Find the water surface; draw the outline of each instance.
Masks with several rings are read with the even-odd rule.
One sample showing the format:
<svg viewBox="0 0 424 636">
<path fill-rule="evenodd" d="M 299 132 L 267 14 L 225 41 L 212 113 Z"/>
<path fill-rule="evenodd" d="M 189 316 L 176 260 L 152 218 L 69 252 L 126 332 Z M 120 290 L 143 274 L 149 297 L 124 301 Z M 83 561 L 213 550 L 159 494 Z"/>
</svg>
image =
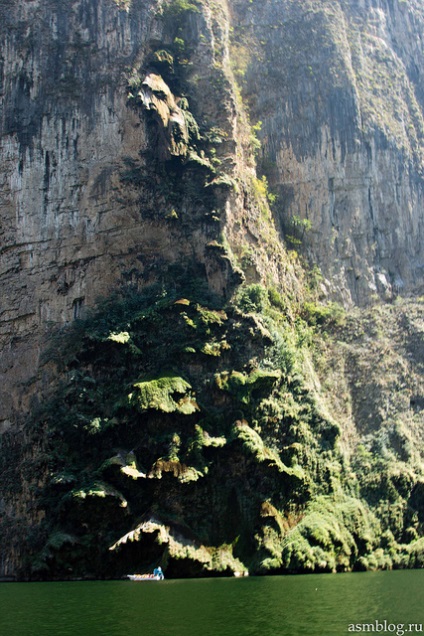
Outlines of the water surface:
<svg viewBox="0 0 424 636">
<path fill-rule="evenodd" d="M 142 636 L 150 634 L 157 636 L 322 636 L 349 634 L 349 625 L 378 623 L 383 627 L 386 620 L 387 629 L 378 633 L 399 633 L 399 625 L 424 624 L 424 570 L 326 575 L 255 577 L 240 579 L 167 580 L 161 582 L 139 583 L 127 581 L 94 582 L 8 583 L 0 584 L 0 634 L 6 636 Z"/>
</svg>

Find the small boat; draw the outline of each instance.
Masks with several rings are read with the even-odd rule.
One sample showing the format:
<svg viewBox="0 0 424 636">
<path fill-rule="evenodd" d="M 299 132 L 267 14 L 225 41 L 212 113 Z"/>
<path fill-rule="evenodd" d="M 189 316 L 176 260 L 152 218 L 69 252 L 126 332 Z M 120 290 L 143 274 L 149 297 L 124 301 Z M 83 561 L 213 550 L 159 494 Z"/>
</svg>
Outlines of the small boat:
<svg viewBox="0 0 424 636">
<path fill-rule="evenodd" d="M 126 576 L 131 580 L 139 582 L 142 581 L 158 581 L 164 579 L 164 575 L 162 570 L 160 566 L 157 568 L 155 568 L 152 574 L 130 574 Z"/>
<path fill-rule="evenodd" d="M 163 579 L 163 575 L 162 577 L 158 575 L 150 574 L 130 574 L 126 577 L 132 581 L 138 581 L 136 582 L 145 581 L 158 581 Z"/>
</svg>

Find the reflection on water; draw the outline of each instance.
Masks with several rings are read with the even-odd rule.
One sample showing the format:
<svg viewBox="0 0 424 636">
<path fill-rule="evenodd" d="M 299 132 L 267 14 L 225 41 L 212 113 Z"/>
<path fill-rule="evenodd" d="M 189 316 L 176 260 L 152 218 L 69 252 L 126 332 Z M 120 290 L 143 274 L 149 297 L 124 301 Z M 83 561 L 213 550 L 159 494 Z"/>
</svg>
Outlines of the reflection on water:
<svg viewBox="0 0 424 636">
<path fill-rule="evenodd" d="M 111 582 L 0 584 L 0 635 L 11 636 L 126 636 L 154 634 L 160 636 L 324 636 L 348 634 L 349 624 L 379 622 L 383 624 L 424 623 L 424 571 L 418 570 L 390 572 L 230 579 L 180 580 L 153 583 Z"/>
</svg>

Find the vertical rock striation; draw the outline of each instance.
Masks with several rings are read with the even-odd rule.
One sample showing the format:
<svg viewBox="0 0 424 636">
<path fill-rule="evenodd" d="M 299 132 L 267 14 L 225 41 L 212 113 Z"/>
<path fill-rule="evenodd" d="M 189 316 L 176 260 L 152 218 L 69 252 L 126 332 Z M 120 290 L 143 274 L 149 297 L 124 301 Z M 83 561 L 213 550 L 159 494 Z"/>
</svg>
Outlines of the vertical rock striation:
<svg viewBox="0 0 424 636">
<path fill-rule="evenodd" d="M 113 2 L 35 2 L 3 4 L 1 86 L 4 105 L 1 112 L 2 137 L 1 232 L 1 320 L 2 372 L 7 375 L 1 389 L 1 419 L 4 428 L 13 414 L 28 410 L 27 391 L 10 389 L 22 386 L 33 375 L 38 363 L 40 338 L 48 325 L 65 323 L 79 315 L 84 305 L 92 303 L 96 297 L 106 293 L 127 266 L 129 253 L 142 242 L 139 232 L 133 232 L 140 224 L 138 206 L 125 204 L 119 200 L 120 177 L 124 157 L 138 158 L 140 149 L 146 146 L 145 125 L 126 105 L 126 69 L 143 56 L 143 48 L 160 28 L 154 18 L 156 2 L 140 2 L 133 14 L 121 9 Z"/>
<path fill-rule="evenodd" d="M 215 285 L 221 293 L 226 284 L 225 275 L 220 282 L 211 250 L 205 252 L 205 244 L 216 237 L 220 225 L 207 222 L 205 209 L 180 192 L 174 213 L 166 198 L 167 179 L 161 174 L 156 161 L 178 156 L 185 162 L 188 149 L 188 134 L 173 93 L 156 72 L 161 65 L 152 66 L 152 53 L 165 43 L 172 45 L 176 23 L 168 29 L 159 1 L 115 2 L 111 0 L 78 0 L 70 2 L 32 1 L 28 3 L 1 3 L 2 25 L 1 89 L 3 100 L 1 115 L 1 276 L 2 295 L 0 315 L 1 371 L 4 378 L 0 390 L 0 430 L 6 430 L 18 415 L 28 412 L 33 391 L 26 385 L 37 370 L 44 335 L 82 315 L 100 296 L 105 296 L 120 282 L 142 286 L 159 278 L 171 263 L 195 258 L 200 265 L 216 272 Z M 134 77 L 142 77 L 145 94 L 153 77 L 159 77 L 173 106 L 170 122 L 153 122 L 144 96 L 144 105 L 130 100 Z M 212 18 L 195 11 L 190 22 L 191 35 L 184 36 L 190 48 L 204 30 L 199 49 L 205 65 L 204 78 L 196 78 L 200 86 L 207 83 L 213 48 Z M 199 116 L 224 121 L 225 135 L 230 136 L 225 96 L 220 104 L 207 100 L 208 87 Z M 159 139 L 166 127 L 175 147 L 170 153 L 158 157 Z M 177 141 L 171 125 L 184 128 L 186 138 Z M 187 231 L 187 223 L 200 220 L 195 233 Z M 182 90 L 176 78 L 174 90 Z M 175 163 L 175 176 L 181 168 Z"/>
<path fill-rule="evenodd" d="M 276 212 L 287 235 L 292 235 L 304 219 L 311 228 L 305 237 L 299 236 L 312 260 L 320 266 L 327 282 L 327 291 L 347 303 L 367 304 L 376 295 L 386 298 L 421 286 L 423 278 L 423 83 L 422 70 L 424 62 L 421 42 L 424 25 L 424 13 L 420 1 L 306 1 L 301 3 L 289 0 L 246 3 L 233 0 L 235 67 L 250 105 L 252 121 L 262 120 L 262 167 L 279 197 Z M 251 43 L 257 54 L 251 57 L 248 50 Z"/>
</svg>

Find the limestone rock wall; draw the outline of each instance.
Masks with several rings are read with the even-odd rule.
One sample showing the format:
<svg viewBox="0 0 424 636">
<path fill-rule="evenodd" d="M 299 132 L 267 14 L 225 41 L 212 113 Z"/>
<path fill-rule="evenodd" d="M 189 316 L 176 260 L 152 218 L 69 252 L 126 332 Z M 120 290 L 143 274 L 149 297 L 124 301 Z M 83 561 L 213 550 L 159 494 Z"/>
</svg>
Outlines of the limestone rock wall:
<svg viewBox="0 0 424 636">
<path fill-rule="evenodd" d="M 0 279 L 1 293 L 0 326 L 1 371 L 0 396 L 0 432 L 8 429 L 17 416 L 28 413 L 30 400 L 43 384 L 42 375 L 34 382 L 45 341 L 53 329 L 74 319 L 121 283 L 142 286 L 159 279 L 168 266 L 192 258 L 206 270 L 211 286 L 222 294 L 227 275 L 215 262 L 219 254 L 206 249 L 207 242 L 217 237 L 220 223 L 204 223 L 205 209 L 182 193 L 173 209 L 166 189 L 167 169 L 157 169 L 160 127 L 140 101 L 129 99 L 131 79 L 147 77 L 152 50 L 173 44 L 172 19 L 167 34 L 160 0 L 134 0 L 128 3 L 111 0 L 74 0 L 70 2 L 33 1 L 11 3 L 2 2 L 0 88 L 2 95 L 0 155 L 2 168 L 0 179 Z M 210 13 L 194 12 L 184 36 L 188 44 L 193 40 L 193 55 L 204 64 L 203 79 L 196 78 L 200 89 L 210 83 L 209 66 L 214 63 L 214 45 L 223 34 L 213 32 L 215 26 Z M 207 112 L 198 114 L 231 129 L 231 115 L 223 100 L 207 105 Z M 183 144 L 179 154 L 184 155 L 187 151 Z"/>
<path fill-rule="evenodd" d="M 7 428 L 10 413 L 26 409 L 24 391 L 10 391 L 29 379 L 36 369 L 39 350 L 37 343 L 47 325 L 69 322 L 90 301 L 106 292 L 128 261 L 128 256 L 141 239 L 134 231 L 140 221 L 135 209 L 118 201 L 119 175 L 123 156 L 136 157 L 146 143 L 143 124 L 126 106 L 125 71 L 142 53 L 143 45 L 159 27 L 152 17 L 156 2 L 140 2 L 139 11 L 129 14 L 114 3 L 85 1 L 52 3 L 35 0 L 11 5 L 9 12 L 4 2 L 1 10 L 9 16 L 2 29 L 1 89 L 3 100 L 0 149 L 2 164 L 0 193 L 1 227 L 1 300 L 0 321 L 1 371 L 5 376 L 0 390 L 1 420 Z"/>
<path fill-rule="evenodd" d="M 250 109 L 252 124 L 261 120 L 262 168 L 279 197 L 274 209 L 286 236 L 295 234 L 312 261 L 320 266 L 326 281 L 327 292 L 347 303 L 367 304 L 376 295 L 387 299 L 421 286 L 423 278 L 423 78 L 423 55 L 424 11 L 420 2 L 396 0 L 325 0 L 321 2 L 288 0 L 247 3 L 233 0 L 233 62 Z M 312 229 L 303 233 L 298 230 L 305 218 Z M 249 47 L 255 50 L 255 56 L 249 55 Z"/>
<path fill-rule="evenodd" d="M 3 485 L 0 495 L 0 527 L 8 532 L 0 559 L 0 575 L 10 575 L 22 564 L 16 527 L 22 534 L 42 516 L 28 481 L 34 478 L 41 487 L 44 474 L 24 475 L 21 445 L 37 465 L 44 440 L 36 439 L 39 448 L 25 446 L 26 428 L 14 429 L 48 392 L 53 371 L 42 362 L 53 330 L 77 318 L 122 284 L 139 290 L 153 282 L 179 292 L 185 282 L 199 281 L 224 300 L 241 281 L 267 284 L 270 295 L 260 285 L 242 290 L 257 295 L 258 306 L 271 298 L 289 327 L 306 309 L 302 268 L 295 254 L 287 256 L 282 245 L 304 251 L 323 273 L 322 290 L 347 304 L 367 304 L 379 297 L 386 299 L 421 289 L 423 265 L 423 53 L 424 11 L 419 0 L 301 0 L 12 0 L 0 0 L 0 92 L 2 98 L 0 152 L 0 425 Z M 328 402 L 341 421 L 347 449 L 374 424 L 383 426 L 398 414 L 385 395 L 397 396 L 406 427 L 388 425 L 387 430 L 415 447 L 422 435 L 420 360 L 413 374 L 405 361 L 421 335 L 420 306 L 407 306 L 397 322 L 389 312 L 366 334 L 357 318 L 346 335 L 350 356 L 330 352 L 326 358 L 335 364 Z M 361 385 L 367 366 L 381 369 L 357 347 L 357 334 L 365 334 L 361 347 L 383 359 L 391 343 L 382 338 L 381 347 L 369 347 L 394 322 L 393 336 L 400 350 L 393 367 L 380 366 L 391 382 L 380 387 L 378 373 Z M 258 337 L 269 343 L 270 335 L 256 318 L 236 343 L 243 351 L 232 361 L 249 373 L 263 362 L 248 342 Z M 287 331 L 275 348 L 287 345 L 287 360 L 304 337 Z M 281 426 L 279 442 L 284 443 L 287 423 L 269 401 L 269 422 Z M 334 441 L 338 432 L 335 424 L 324 430 L 322 413 L 316 421 L 318 434 Z M 277 197 L 270 213 L 267 181 L 258 177 L 253 156 L 256 147 L 259 168 Z M 414 317 L 409 344 L 402 341 L 408 313 Z M 249 126 L 242 104 L 247 102 L 261 145 Z M 206 387 L 202 365 L 186 367 Z M 296 446 L 307 450 L 316 442 L 316 431 Z M 360 406 L 372 387 L 374 410 Z M 172 322 L 165 315 L 168 338 L 173 339 Z M 310 404 L 296 383 L 296 399 Z M 323 378 L 328 376 L 324 356 L 320 356 Z M 220 336 L 222 351 L 233 350 Z M 233 72 L 242 91 L 240 96 L 233 82 Z M 410 375 L 416 389 L 403 384 Z M 221 361 L 224 377 L 230 367 Z M 237 473 L 240 460 L 230 462 Z M 210 344 L 201 354 L 216 351 Z"/>
<path fill-rule="evenodd" d="M 187 195 L 178 213 L 198 226 L 172 223 L 174 209 L 162 191 L 162 178 L 153 165 L 161 137 L 154 133 L 148 113 L 128 102 L 128 84 L 136 73 L 148 78 L 150 53 L 161 46 L 172 46 L 176 34 L 188 48 L 179 55 L 185 67 L 186 86 L 171 88 L 187 89 L 202 134 L 224 135 L 215 157 L 221 162 L 220 179 L 231 186 L 228 175 L 236 176 L 241 184 L 255 174 L 239 138 L 247 135 L 236 106 L 228 70 L 230 62 L 249 107 L 251 123 L 262 121 L 259 163 L 278 199 L 273 208 L 283 236 L 293 236 L 323 273 L 325 292 L 349 303 L 365 304 L 377 296 L 387 299 L 422 286 L 423 261 L 423 57 L 421 39 L 424 28 L 424 12 L 419 2 L 381 1 L 346 2 L 342 0 L 245 2 L 241 0 L 199 5 L 180 30 L 164 29 L 161 0 L 94 0 L 10 2 L 0 1 L 2 50 L 0 61 L 1 120 L 0 249 L 0 343 L 1 349 L 0 428 L 6 430 L 17 413 L 27 412 L 32 393 L 27 384 L 37 368 L 44 335 L 78 316 L 100 296 L 107 294 L 120 281 L 143 285 L 157 278 L 171 264 L 192 256 L 207 270 L 210 284 L 222 293 L 228 273 L 205 246 L 219 236 L 224 218 L 235 251 L 257 250 L 267 237 L 258 228 L 260 216 L 245 185 L 211 202 L 207 214 L 196 199 Z M 196 151 L 190 159 L 199 166 L 210 164 Z M 222 223 L 212 226 L 204 217 L 216 212 Z M 170 94 L 180 119 L 179 95 Z M 230 56 L 225 42 L 231 30 L 233 43 Z"/>
</svg>

